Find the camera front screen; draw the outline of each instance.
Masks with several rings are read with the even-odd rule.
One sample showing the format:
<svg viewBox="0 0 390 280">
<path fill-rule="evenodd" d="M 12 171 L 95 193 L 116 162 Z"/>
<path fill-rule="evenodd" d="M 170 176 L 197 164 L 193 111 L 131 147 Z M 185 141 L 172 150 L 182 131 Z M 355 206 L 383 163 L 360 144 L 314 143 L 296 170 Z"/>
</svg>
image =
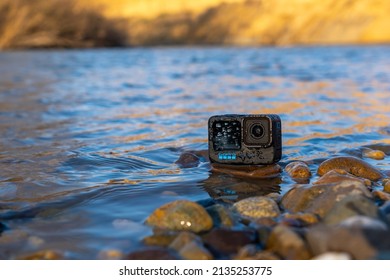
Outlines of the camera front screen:
<svg viewBox="0 0 390 280">
<path fill-rule="evenodd" d="M 241 150 L 241 123 L 238 121 L 217 121 L 213 123 L 213 133 L 214 137 L 213 142 L 213 146 L 215 151 L 233 150 Z"/>
</svg>

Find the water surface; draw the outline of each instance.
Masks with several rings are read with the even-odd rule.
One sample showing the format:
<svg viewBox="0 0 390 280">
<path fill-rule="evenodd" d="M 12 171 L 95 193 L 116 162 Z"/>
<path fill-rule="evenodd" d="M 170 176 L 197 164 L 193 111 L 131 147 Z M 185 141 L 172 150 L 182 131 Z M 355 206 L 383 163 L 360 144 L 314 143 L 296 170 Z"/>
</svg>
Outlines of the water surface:
<svg viewBox="0 0 390 280">
<path fill-rule="evenodd" d="M 267 181 L 248 181 L 210 173 L 210 165 L 205 160 L 196 168 L 181 169 L 174 163 L 183 151 L 207 149 L 207 120 L 211 115 L 229 113 L 275 113 L 281 116 L 283 123 L 283 151 L 282 166 L 293 160 L 306 160 L 314 174 L 321 161 L 337 154 L 350 154 L 361 156 L 361 147 L 379 148 L 390 153 L 390 46 L 364 47 L 256 48 L 171 48 L 0 52 L 0 219 L 8 228 L 0 238 L 0 258 L 7 259 L 19 258 L 33 252 L 45 249 L 60 250 L 68 259 L 98 258 L 101 250 L 114 249 L 129 252 L 139 247 L 141 238 L 151 233 L 151 229 L 142 223 L 157 206 L 178 199 L 200 200 L 225 197 L 234 199 L 273 192 L 284 193 L 294 184 L 284 172 L 279 179 Z M 383 170 L 390 170 L 390 159 L 379 161 L 364 159 Z"/>
</svg>

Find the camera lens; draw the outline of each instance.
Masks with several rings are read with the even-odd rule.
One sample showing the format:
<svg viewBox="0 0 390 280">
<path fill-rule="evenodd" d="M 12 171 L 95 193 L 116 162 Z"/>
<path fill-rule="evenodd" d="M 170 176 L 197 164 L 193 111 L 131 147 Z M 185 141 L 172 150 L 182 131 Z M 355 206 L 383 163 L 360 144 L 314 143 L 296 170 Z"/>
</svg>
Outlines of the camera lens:
<svg viewBox="0 0 390 280">
<path fill-rule="evenodd" d="M 250 131 L 252 136 L 252 137 L 257 138 L 261 138 L 264 134 L 264 129 L 262 125 L 260 124 L 253 124 L 251 127 Z"/>
</svg>

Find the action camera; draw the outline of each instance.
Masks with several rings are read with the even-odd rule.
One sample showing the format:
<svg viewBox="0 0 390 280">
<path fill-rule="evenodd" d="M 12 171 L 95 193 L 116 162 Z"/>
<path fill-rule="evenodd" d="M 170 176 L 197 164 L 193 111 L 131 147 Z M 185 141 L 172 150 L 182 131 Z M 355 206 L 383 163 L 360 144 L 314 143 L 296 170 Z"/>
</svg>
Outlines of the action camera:
<svg viewBox="0 0 390 280">
<path fill-rule="evenodd" d="M 210 117 L 208 124 L 208 147 L 210 160 L 215 163 L 249 165 L 254 165 L 271 164 L 277 162 L 281 159 L 282 152 L 281 125 L 281 120 L 279 116 L 272 114 L 262 114 L 260 115 L 219 115 Z"/>
</svg>

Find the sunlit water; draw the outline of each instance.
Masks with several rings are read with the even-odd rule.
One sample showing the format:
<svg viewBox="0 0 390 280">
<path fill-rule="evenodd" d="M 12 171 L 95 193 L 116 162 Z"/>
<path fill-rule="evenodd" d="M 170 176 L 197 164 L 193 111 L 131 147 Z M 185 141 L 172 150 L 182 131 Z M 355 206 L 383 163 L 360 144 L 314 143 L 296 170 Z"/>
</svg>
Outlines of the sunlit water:
<svg viewBox="0 0 390 280">
<path fill-rule="evenodd" d="M 351 154 L 359 156 L 362 145 L 390 151 L 390 46 L 372 46 L 368 47 L 257 48 L 176 48 L 124 49 L 73 51 L 0 52 L 0 221 L 9 228 L 0 236 L 0 258 L 19 258 L 33 252 L 45 249 L 59 250 L 67 258 L 98 258 L 101 250 L 118 249 L 126 253 L 140 247 L 140 240 L 151 233 L 151 229 L 143 224 L 144 220 L 156 207 L 176 199 L 202 200 L 227 196 L 233 199 L 272 192 L 285 193 L 294 184 L 284 172 L 279 179 L 268 181 L 246 182 L 250 185 L 240 193 L 240 179 L 212 174 L 208 163 L 204 160 L 196 168 L 180 169 L 175 163 L 182 151 L 207 149 L 207 121 L 210 115 L 228 113 L 277 113 L 282 117 L 284 153 L 280 166 L 294 160 L 307 160 L 314 175 L 320 161 L 336 154 Z M 365 159 L 382 170 L 390 169 L 389 157 L 381 161 Z"/>
</svg>

